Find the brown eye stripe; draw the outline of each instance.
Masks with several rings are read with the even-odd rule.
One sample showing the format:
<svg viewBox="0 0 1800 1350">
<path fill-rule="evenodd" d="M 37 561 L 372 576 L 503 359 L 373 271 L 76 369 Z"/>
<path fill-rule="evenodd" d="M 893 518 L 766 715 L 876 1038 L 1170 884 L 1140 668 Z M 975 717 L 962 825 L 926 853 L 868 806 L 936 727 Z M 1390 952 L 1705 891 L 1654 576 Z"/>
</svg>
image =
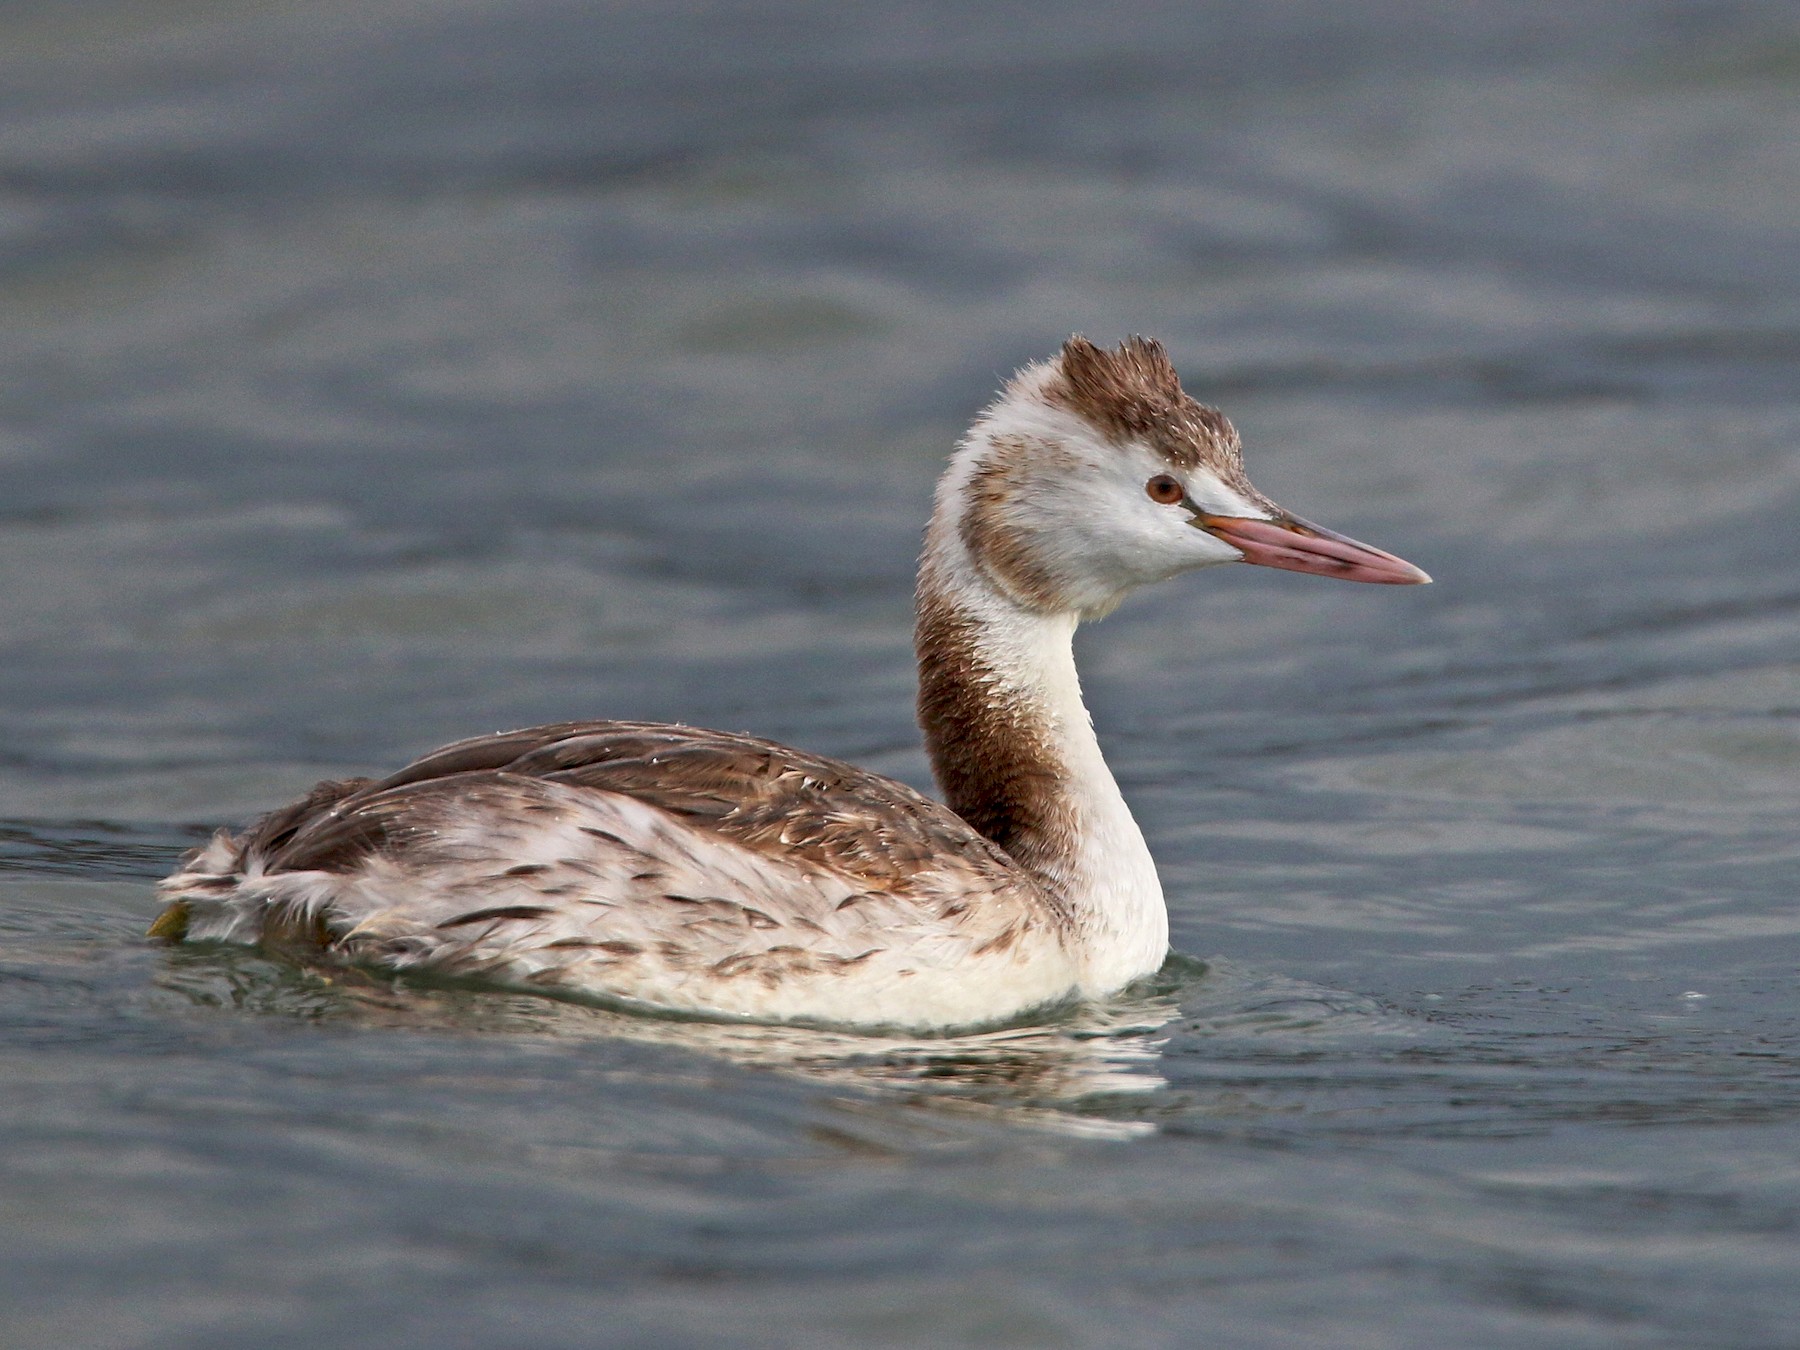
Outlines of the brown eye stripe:
<svg viewBox="0 0 1800 1350">
<path fill-rule="evenodd" d="M 1162 504 L 1174 504 L 1179 502 L 1185 497 L 1185 490 L 1179 481 L 1170 475 L 1156 475 L 1146 482 L 1146 492 L 1151 499 Z"/>
</svg>

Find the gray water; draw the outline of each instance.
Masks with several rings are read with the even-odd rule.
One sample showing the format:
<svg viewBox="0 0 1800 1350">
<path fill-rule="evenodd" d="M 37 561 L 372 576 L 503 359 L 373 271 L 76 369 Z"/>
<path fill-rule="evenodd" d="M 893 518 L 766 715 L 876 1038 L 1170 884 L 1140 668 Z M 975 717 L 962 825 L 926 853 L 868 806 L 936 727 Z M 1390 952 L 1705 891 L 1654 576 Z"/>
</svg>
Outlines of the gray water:
<svg viewBox="0 0 1800 1350">
<path fill-rule="evenodd" d="M 6 1347 L 1165 1346 L 1800 1346 L 1800 108 L 1800 16 L 1789 4 L 822 4 L 561 4 L 543 0 L 36 0 L 0 10 L 0 1334 Z M 937 464 L 999 379 L 1073 332 L 1162 336 L 1194 391 L 1238 420 L 1257 483 L 1287 507 L 1420 562 L 1439 584 L 1401 592 L 1239 567 L 1147 593 L 1080 641 L 1100 734 L 1163 868 L 1179 955 L 1151 987 L 1048 1026 L 918 1042 L 638 1018 L 548 1001 L 302 971 L 252 952 L 147 943 L 153 880 L 207 830 L 473 731 L 572 717 L 662 718 L 751 730 L 927 783 L 910 716 L 909 573 Z"/>
</svg>

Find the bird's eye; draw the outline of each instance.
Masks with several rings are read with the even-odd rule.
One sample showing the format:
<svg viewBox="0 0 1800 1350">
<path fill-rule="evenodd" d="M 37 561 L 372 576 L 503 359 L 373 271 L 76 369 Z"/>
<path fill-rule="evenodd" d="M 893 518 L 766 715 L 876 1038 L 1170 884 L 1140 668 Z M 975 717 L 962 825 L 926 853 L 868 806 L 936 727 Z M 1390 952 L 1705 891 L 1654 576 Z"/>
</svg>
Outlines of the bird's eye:
<svg viewBox="0 0 1800 1350">
<path fill-rule="evenodd" d="M 1185 491 L 1181 483 L 1171 475 L 1159 474 L 1148 480 L 1145 489 L 1148 496 L 1154 501 L 1161 504 L 1176 504 L 1183 500 Z"/>
</svg>

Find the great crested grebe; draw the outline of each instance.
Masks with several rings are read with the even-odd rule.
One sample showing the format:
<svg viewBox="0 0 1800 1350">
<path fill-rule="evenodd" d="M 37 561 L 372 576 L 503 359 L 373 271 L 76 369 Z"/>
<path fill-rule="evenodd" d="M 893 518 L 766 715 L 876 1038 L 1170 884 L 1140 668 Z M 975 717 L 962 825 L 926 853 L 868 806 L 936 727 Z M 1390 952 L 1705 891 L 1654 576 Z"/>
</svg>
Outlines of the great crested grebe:
<svg viewBox="0 0 1800 1350">
<path fill-rule="evenodd" d="M 1430 580 L 1412 564 L 1284 513 L 1248 483 L 1230 421 L 1186 395 L 1160 343 L 1133 337 L 1111 352 L 1075 336 L 1054 359 L 1019 371 L 956 448 L 938 486 L 917 580 L 918 713 L 943 806 L 886 777 L 751 736 L 673 725 L 603 721 L 562 723 L 478 737 L 443 747 L 382 780 L 329 781 L 235 836 L 222 830 L 161 885 L 167 903 L 152 936 L 246 942 L 396 970 L 479 976 L 516 987 L 591 996 L 645 1008 L 760 1020 L 936 1029 L 992 1023 L 1068 999 L 1104 996 L 1158 969 L 1167 954 L 1167 912 L 1151 854 L 1104 761 L 1081 695 L 1070 643 L 1079 621 L 1108 614 L 1132 588 L 1204 566 L 1241 561 L 1361 581 L 1404 584 Z"/>
</svg>

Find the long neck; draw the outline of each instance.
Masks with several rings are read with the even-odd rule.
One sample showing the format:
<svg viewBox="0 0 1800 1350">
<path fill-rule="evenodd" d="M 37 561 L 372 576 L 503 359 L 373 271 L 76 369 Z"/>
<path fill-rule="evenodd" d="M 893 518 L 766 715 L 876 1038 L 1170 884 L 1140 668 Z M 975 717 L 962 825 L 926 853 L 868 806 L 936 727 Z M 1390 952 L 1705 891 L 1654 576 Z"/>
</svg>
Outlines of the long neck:
<svg viewBox="0 0 1800 1350">
<path fill-rule="evenodd" d="M 1077 621 L 1073 613 L 1041 613 L 1023 607 L 991 585 L 948 520 L 934 520 L 920 572 L 915 643 L 919 661 L 919 715 L 935 777 L 949 807 L 1005 851 L 1071 912 L 1088 990 L 1104 993 L 1158 968 L 1166 954 L 1168 917 L 1149 849 L 1105 763 L 1082 698 L 1071 645 Z"/>
</svg>

